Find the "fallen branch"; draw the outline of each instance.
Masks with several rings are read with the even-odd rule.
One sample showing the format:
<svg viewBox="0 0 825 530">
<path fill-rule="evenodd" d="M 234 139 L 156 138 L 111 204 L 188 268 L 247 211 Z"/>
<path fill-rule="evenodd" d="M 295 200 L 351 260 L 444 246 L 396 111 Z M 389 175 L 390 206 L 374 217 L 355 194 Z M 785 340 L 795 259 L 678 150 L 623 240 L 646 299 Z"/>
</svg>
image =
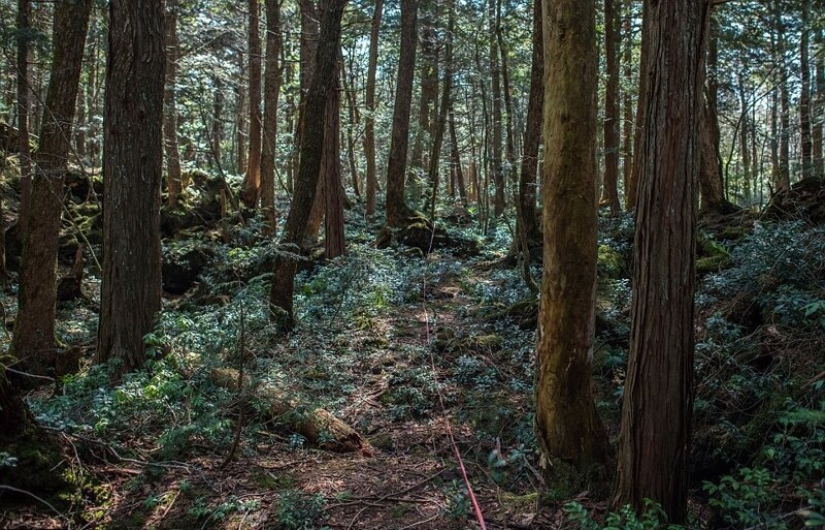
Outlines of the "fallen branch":
<svg viewBox="0 0 825 530">
<path fill-rule="evenodd" d="M 324 409 L 315 409 L 305 414 L 294 414 L 300 407 L 300 403 L 288 397 L 279 389 L 269 384 L 259 384 L 252 386 L 249 378 L 245 376 L 241 378 L 238 370 L 227 368 L 219 368 L 211 371 L 211 378 L 216 385 L 232 391 L 238 391 L 240 382 L 243 388 L 249 389 L 252 397 L 265 404 L 264 413 L 268 419 L 286 419 L 288 428 L 304 437 L 309 443 L 324 449 L 337 452 L 356 452 L 369 457 L 375 456 L 374 450 L 364 438 L 351 427 Z"/>
</svg>

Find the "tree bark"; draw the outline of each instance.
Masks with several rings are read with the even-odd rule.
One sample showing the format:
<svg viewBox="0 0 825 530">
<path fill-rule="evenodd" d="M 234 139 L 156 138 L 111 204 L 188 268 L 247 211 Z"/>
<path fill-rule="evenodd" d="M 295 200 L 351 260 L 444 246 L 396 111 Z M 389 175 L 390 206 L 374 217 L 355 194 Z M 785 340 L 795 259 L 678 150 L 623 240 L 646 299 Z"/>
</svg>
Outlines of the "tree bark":
<svg viewBox="0 0 825 530">
<path fill-rule="evenodd" d="M 622 66 L 624 82 L 623 97 L 623 145 L 622 149 L 623 155 L 623 164 L 622 168 L 624 188 L 624 205 L 628 205 L 629 190 L 633 163 L 633 153 L 634 119 L 631 88 L 633 67 L 632 60 L 633 22 L 633 1 L 626 0 L 622 3 L 624 8 L 623 19 L 623 37 Z"/>
<path fill-rule="evenodd" d="M 315 74 L 306 99 L 303 132 L 301 138 L 300 165 L 291 207 L 281 240 L 283 246 L 289 246 L 291 251 L 296 252 L 303 240 L 317 188 L 322 162 L 326 130 L 325 118 L 327 106 L 326 101 L 333 84 L 333 74 L 339 53 L 341 33 L 341 22 L 346 0 L 325 0 L 326 8 L 321 19 L 321 40 L 317 49 Z M 275 260 L 270 295 L 271 306 L 282 311 L 273 314 L 273 318 L 284 328 L 291 328 L 295 323 L 293 304 L 296 260 L 279 253 Z"/>
<path fill-rule="evenodd" d="M 439 180 L 439 165 L 444 135 L 447 123 L 447 116 L 451 107 L 451 93 L 453 81 L 453 33 L 455 29 L 455 0 L 452 0 L 448 7 L 449 13 L 449 19 L 445 47 L 444 75 L 440 107 L 434 129 L 434 135 L 428 173 L 428 177 L 432 187 L 430 210 L 430 215 L 434 220 Z"/>
<path fill-rule="evenodd" d="M 54 47 L 50 80 L 46 98 L 47 115 L 43 117 L 36 157 L 30 205 L 24 212 L 26 229 L 23 235 L 23 242 L 18 309 L 12 348 L 20 358 L 21 369 L 37 375 L 45 375 L 54 362 L 57 351 L 55 323 L 57 277 L 57 256 L 63 206 L 64 184 L 68 156 L 71 148 L 72 128 L 77 98 L 85 42 L 93 0 L 62 1 L 55 5 L 53 28 Z"/>
<path fill-rule="evenodd" d="M 498 44 L 496 37 L 496 29 L 499 23 L 496 13 L 496 0 L 489 0 L 488 8 L 489 40 L 489 60 L 491 80 L 492 109 L 491 122 L 491 167 L 495 189 L 494 202 L 494 214 L 496 218 L 503 215 L 506 204 L 505 186 L 502 155 L 502 100 L 500 79 L 501 75 L 501 69 Z"/>
<path fill-rule="evenodd" d="M 280 0 L 265 0 L 267 36 L 266 41 L 266 57 L 264 111 L 260 184 L 261 206 L 264 224 L 263 233 L 264 237 L 274 237 L 277 228 L 275 201 L 275 159 L 277 143 L 277 131 L 278 105 L 281 83 L 281 67 L 279 61 L 282 45 L 281 23 L 280 16 Z"/>
<path fill-rule="evenodd" d="M 527 237 L 528 245 L 536 244 L 541 241 L 541 234 L 536 213 L 536 203 L 539 148 L 542 140 L 542 129 L 544 98 L 544 56 L 542 6 L 542 0 L 534 0 L 532 48 L 532 59 L 530 85 L 524 142 L 524 149 L 522 157 L 519 184 L 519 192 L 520 210 L 517 220 L 517 231 L 520 240 L 522 229 Z"/>
<path fill-rule="evenodd" d="M 536 432 L 542 454 L 542 462 L 549 485 L 559 491 L 574 492 L 594 478 L 599 466 L 606 461 L 608 449 L 606 434 L 596 412 L 590 373 L 594 338 L 597 239 L 595 146 L 597 129 L 596 118 L 597 60 L 594 0 L 544 0 L 543 9 L 545 51 L 545 100 L 544 135 L 547 147 L 543 171 L 544 229 L 544 271 L 541 289 L 536 372 Z"/>
<path fill-rule="evenodd" d="M 24 234 L 26 230 L 25 224 L 26 212 L 31 202 L 32 178 L 32 167 L 30 147 L 29 119 L 31 108 L 31 79 L 29 65 L 31 61 L 30 32 L 31 4 L 28 0 L 18 0 L 16 20 L 17 32 L 17 115 L 19 162 L 21 181 L 21 195 L 19 215 L 20 233 Z"/>
<path fill-rule="evenodd" d="M 249 152 L 247 170 L 240 194 L 240 198 L 248 208 L 256 208 L 258 203 L 260 191 L 262 144 L 262 122 L 261 101 L 262 79 L 262 54 L 260 32 L 260 0 L 248 0 L 249 20 L 248 36 L 249 92 Z"/>
<path fill-rule="evenodd" d="M 345 251 L 344 218 L 343 209 L 343 191 L 341 173 L 340 148 L 340 120 L 341 90 L 339 84 L 342 66 L 338 61 L 332 75 L 333 79 L 327 96 L 327 108 L 325 114 L 325 144 L 323 149 L 324 153 L 321 165 L 321 176 L 324 180 L 325 228 L 324 242 L 325 246 L 325 258 L 330 259 L 343 255 Z"/>
<path fill-rule="evenodd" d="M 162 131 L 165 56 L 163 2 L 159 0 L 111 0 L 109 7 L 109 37 L 104 134 L 104 254 L 101 306 L 96 361 L 100 363 L 114 360 L 113 373 L 116 378 L 141 366 L 145 360 L 144 336 L 152 330 L 154 318 L 161 305 L 160 189 L 163 156 Z"/>
<path fill-rule="evenodd" d="M 168 205 L 172 208 L 176 207 L 182 190 L 181 169 L 177 137 L 177 115 L 175 89 L 178 52 L 177 25 L 177 0 L 166 0 L 166 63 L 164 101 L 164 117 L 163 130 L 165 142 L 166 162 L 167 169 Z"/>
<path fill-rule="evenodd" d="M 801 7 L 800 67 L 801 79 L 799 107 L 800 133 L 801 173 L 803 179 L 811 177 L 813 173 L 811 105 L 811 82 L 809 52 L 810 18 L 810 0 L 802 0 Z"/>
<path fill-rule="evenodd" d="M 416 53 L 416 36 L 418 0 L 401 0 L 401 37 L 392 132 L 387 174 L 386 213 L 388 226 L 392 228 L 399 227 L 410 214 L 410 209 L 405 200 L 405 175 L 409 136 L 410 112 Z"/>
<path fill-rule="evenodd" d="M 669 523 L 680 524 L 686 519 L 693 391 L 694 303 L 696 220 L 696 184 L 699 168 L 699 131 L 704 70 L 702 66 L 709 9 L 709 2 L 690 0 L 645 0 L 644 57 L 648 58 L 641 75 L 649 80 L 644 98 L 643 133 L 637 156 L 637 177 L 640 187 L 636 209 L 636 224 L 633 299 L 631 313 L 631 341 L 624 396 L 616 505 L 630 504 L 637 512 L 643 510 L 646 498 L 658 503 L 667 515 Z"/>
<path fill-rule="evenodd" d="M 619 99 L 618 28 L 618 18 L 614 4 L 614 0 L 604 0 L 605 34 L 605 49 L 607 82 L 605 91 L 604 146 L 604 160 L 605 166 L 602 193 L 600 204 L 608 207 L 611 214 L 618 214 L 621 210 L 618 191 L 619 152 L 619 110 L 618 103 Z"/>
<path fill-rule="evenodd" d="M 816 48 L 818 52 L 815 69 L 816 95 L 814 102 L 812 137 L 812 151 L 813 175 L 825 179 L 825 155 L 823 152 L 823 132 L 825 132 L 825 30 L 819 28 L 816 33 L 815 38 Z"/>
<path fill-rule="evenodd" d="M 365 102 L 366 111 L 365 115 L 364 146 L 366 161 L 366 215 L 371 216 L 375 215 L 376 203 L 377 179 L 375 137 L 374 129 L 376 105 L 375 100 L 378 53 L 378 42 L 383 10 L 383 0 L 375 0 L 375 4 L 371 24 Z"/>
</svg>

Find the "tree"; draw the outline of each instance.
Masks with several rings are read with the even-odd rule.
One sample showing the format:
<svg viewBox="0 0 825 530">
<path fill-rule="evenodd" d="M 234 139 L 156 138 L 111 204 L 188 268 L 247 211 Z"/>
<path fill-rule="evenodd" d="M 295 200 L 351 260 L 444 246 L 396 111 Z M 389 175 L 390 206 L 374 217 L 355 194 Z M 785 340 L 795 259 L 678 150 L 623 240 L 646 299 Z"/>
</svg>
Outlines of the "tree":
<svg viewBox="0 0 825 530">
<path fill-rule="evenodd" d="M 376 105 L 375 100 L 378 51 L 378 41 L 383 9 L 383 0 L 376 0 L 375 3 L 371 25 L 365 101 L 366 111 L 364 130 L 364 149 L 366 160 L 366 212 L 368 216 L 374 215 L 376 204 L 377 178 L 375 144 L 375 119 Z"/>
<path fill-rule="evenodd" d="M 618 214 L 621 210 L 618 191 L 619 154 L 619 72 L 618 55 L 619 33 L 618 28 L 619 22 L 617 10 L 614 5 L 615 0 L 604 0 L 605 34 L 605 48 L 607 83 L 605 92 L 604 145 L 604 161 L 605 165 L 602 195 L 600 204 L 608 206 L 611 214 Z"/>
<path fill-rule="evenodd" d="M 260 191 L 262 144 L 262 123 L 261 100 L 262 70 L 262 56 L 260 32 L 260 0 L 248 0 L 249 20 L 248 37 L 248 48 L 249 80 L 248 85 L 249 113 L 249 151 L 246 175 L 242 187 L 240 198 L 248 208 L 255 208 L 258 202 Z"/>
<path fill-rule="evenodd" d="M 534 0 L 531 71 L 530 76 L 530 88 L 519 182 L 518 201 L 517 232 L 521 240 L 523 231 L 529 247 L 541 241 L 538 220 L 536 214 L 536 196 L 539 150 L 542 138 L 542 131 L 544 96 L 544 60 L 542 18 L 542 0 Z"/>
<path fill-rule="evenodd" d="M 803 178 L 807 178 L 813 175 L 811 102 L 811 82 L 809 52 L 810 16 L 810 0 L 802 0 L 801 5 L 800 69 L 801 77 L 799 108 L 800 130 L 801 172 Z"/>
<path fill-rule="evenodd" d="M 31 7 L 29 0 L 18 0 L 16 20 L 17 32 L 17 76 L 17 117 L 19 158 L 21 181 L 21 218 L 25 218 L 25 211 L 30 203 L 31 187 L 31 157 L 29 143 L 30 139 L 29 128 L 29 118 L 31 106 L 31 97 L 29 64 L 31 60 L 31 49 L 30 42 L 32 38 L 30 25 Z M 21 227 L 21 232 L 25 232 L 24 223 L 20 223 Z"/>
<path fill-rule="evenodd" d="M 494 214 L 496 218 L 503 214 L 506 203 L 504 173 L 502 155 L 502 105 L 501 82 L 501 65 L 499 57 L 499 48 L 496 35 L 499 19 L 496 8 L 496 0 L 489 0 L 488 7 L 489 47 L 489 58 L 491 81 L 492 104 L 491 127 L 491 161 L 495 191 L 494 198 Z"/>
<path fill-rule="evenodd" d="M 323 158 L 326 127 L 327 100 L 334 87 L 334 72 L 340 51 L 341 22 L 346 0 L 324 0 L 321 22 L 321 34 L 315 60 L 315 72 L 306 100 L 300 150 L 300 164 L 292 203 L 281 240 L 282 246 L 294 251 L 298 250 L 303 240 L 310 214 L 315 198 Z M 296 261 L 291 257 L 280 254 L 275 259 L 270 295 L 270 303 L 274 310 L 272 316 L 288 329 L 295 324 L 293 305 Z"/>
<path fill-rule="evenodd" d="M 693 359 L 696 214 L 696 184 L 699 168 L 699 127 L 701 122 L 703 75 L 702 65 L 709 8 L 709 2 L 690 0 L 646 0 L 645 8 L 642 79 L 648 78 L 647 91 L 643 91 L 642 135 L 634 169 L 640 188 L 637 202 L 631 340 L 624 396 L 616 504 L 629 504 L 639 512 L 647 498 L 659 503 L 672 522 L 678 524 L 685 520 L 687 504 L 688 466 L 693 398 Z"/>
<path fill-rule="evenodd" d="M 166 63 L 164 101 L 164 119 L 163 128 L 165 143 L 167 173 L 168 205 L 172 208 L 176 208 L 179 197 L 182 192 L 181 168 L 177 137 L 177 114 L 175 88 L 177 73 L 178 48 L 177 29 L 177 22 L 178 12 L 177 0 L 166 0 Z"/>
<path fill-rule="evenodd" d="M 596 411 L 590 374 L 594 335 L 597 239 L 595 142 L 596 138 L 596 104 L 597 64 L 594 0 L 545 0 L 542 7 L 545 50 L 545 113 L 543 126 L 547 153 L 543 170 L 544 268 L 541 290 L 536 372 L 536 430 L 548 483 L 568 491 L 584 485 L 607 456 L 607 440 Z"/>
<path fill-rule="evenodd" d="M 282 41 L 279 0 L 265 0 L 265 4 L 267 24 L 264 114 L 260 186 L 261 206 L 264 222 L 264 236 L 271 237 L 275 235 L 276 227 L 275 192 L 275 159 L 277 140 L 278 103 L 281 84 L 281 67 L 278 62 L 282 47 Z"/>
<path fill-rule="evenodd" d="M 144 336 L 152 330 L 153 321 L 161 305 L 160 189 L 162 167 L 162 130 L 165 57 L 163 0 L 112 0 L 109 5 L 109 51 L 107 59 L 104 129 L 104 181 L 103 276 L 96 362 L 118 361 L 113 373 L 116 377 L 141 366 L 145 359 Z"/>
<path fill-rule="evenodd" d="M 404 196 L 406 163 L 409 139 L 410 112 L 416 52 L 416 36 L 418 0 L 401 0 L 401 36 L 392 131 L 390 153 L 388 162 L 386 204 L 387 225 L 392 228 L 399 227 L 411 213 Z"/>
<path fill-rule="evenodd" d="M 55 323 L 57 272 L 56 262 L 62 215 L 65 174 L 72 135 L 72 130 L 85 42 L 93 0 L 72 1 L 62 0 L 55 5 L 53 28 L 53 53 L 50 79 L 38 148 L 34 161 L 34 176 L 29 207 L 23 211 L 24 221 L 23 246 L 18 298 L 19 306 L 13 341 L 14 352 L 21 358 L 21 366 L 32 373 L 44 376 L 53 363 L 56 352 Z"/>
</svg>

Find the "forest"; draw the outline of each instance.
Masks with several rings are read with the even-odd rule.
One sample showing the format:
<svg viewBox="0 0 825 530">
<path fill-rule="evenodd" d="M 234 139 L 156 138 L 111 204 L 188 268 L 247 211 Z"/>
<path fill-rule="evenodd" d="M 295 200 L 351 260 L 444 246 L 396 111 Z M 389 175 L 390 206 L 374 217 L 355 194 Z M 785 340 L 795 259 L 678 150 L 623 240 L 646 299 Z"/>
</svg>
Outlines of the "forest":
<svg viewBox="0 0 825 530">
<path fill-rule="evenodd" d="M 0 309 L 0 529 L 555 529 L 614 530 L 825 529 L 825 0 L 0 0 Z"/>
</svg>

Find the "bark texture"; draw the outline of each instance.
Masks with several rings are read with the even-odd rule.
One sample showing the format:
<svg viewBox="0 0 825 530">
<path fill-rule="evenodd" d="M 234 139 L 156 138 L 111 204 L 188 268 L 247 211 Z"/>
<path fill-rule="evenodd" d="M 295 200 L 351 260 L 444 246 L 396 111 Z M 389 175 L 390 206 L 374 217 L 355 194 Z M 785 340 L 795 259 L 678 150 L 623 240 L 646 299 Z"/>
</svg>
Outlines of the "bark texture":
<svg viewBox="0 0 825 530">
<path fill-rule="evenodd" d="M 571 493 L 586 485 L 607 455 L 607 439 L 595 407 L 591 377 L 595 316 L 596 260 L 597 251 L 596 168 L 595 162 L 597 62 L 595 32 L 595 2 L 591 0 L 543 1 L 545 55 L 545 102 L 544 135 L 548 147 L 544 168 L 544 270 L 541 288 L 536 378 L 536 428 L 548 485 Z"/>
<path fill-rule="evenodd" d="M 400 52 L 393 119 L 390 153 L 388 162 L 386 204 L 387 224 L 391 227 L 399 227 L 410 214 L 410 209 L 407 205 L 404 197 L 406 163 L 409 139 L 410 112 L 416 53 L 416 36 L 418 0 L 401 0 L 401 33 Z"/>
<path fill-rule="evenodd" d="M 240 195 L 241 199 L 247 207 L 253 208 L 257 207 L 260 191 L 260 182 L 262 147 L 262 120 L 261 101 L 262 79 L 262 53 L 260 33 L 260 0 L 248 0 L 249 22 L 248 34 L 249 92 L 249 150 L 247 170 Z"/>
<path fill-rule="evenodd" d="M 623 404 L 617 504 L 629 504 L 637 511 L 643 510 L 645 498 L 660 504 L 672 523 L 681 524 L 686 518 L 693 389 L 694 304 L 696 220 L 696 185 L 699 168 L 699 129 L 702 109 L 703 61 L 709 4 L 693 0 L 647 0 L 645 6 L 644 56 L 648 58 L 641 75 L 648 80 L 643 103 L 643 133 L 637 156 L 639 191 L 636 215 L 635 257 L 630 350 Z"/>
<path fill-rule="evenodd" d="M 619 76 L 618 50 L 619 38 L 617 10 L 615 8 L 615 0 L 604 0 L 605 34 L 605 48 L 607 83 L 605 92 L 604 147 L 604 175 L 602 193 L 600 204 L 608 207 L 611 214 L 618 214 L 621 208 L 619 200 L 618 187 L 619 159 Z"/>
<path fill-rule="evenodd" d="M 177 70 L 178 47 L 177 30 L 177 0 L 166 0 L 166 61 L 164 101 L 164 118 L 163 129 L 165 144 L 168 194 L 167 203 L 172 208 L 176 208 L 182 189 L 181 168 L 177 136 L 177 114 L 175 89 Z"/>
<path fill-rule="evenodd" d="M 61 1 L 55 5 L 53 28 L 54 49 L 50 80 L 46 98 L 46 116 L 43 117 L 38 149 L 34 162 L 35 170 L 29 207 L 22 212 L 25 217 L 19 294 L 18 299 L 19 312 L 15 322 L 13 348 L 24 370 L 43 376 L 53 364 L 58 345 L 55 336 L 55 318 L 57 287 L 57 256 L 63 207 L 64 184 L 82 63 L 83 53 L 93 0 Z"/>
<path fill-rule="evenodd" d="M 375 3 L 371 25 L 365 101 L 366 110 L 364 122 L 364 148 L 366 160 L 366 212 L 368 216 L 374 215 L 376 206 L 377 176 L 375 145 L 374 115 L 376 108 L 375 98 L 379 32 L 381 24 L 383 8 L 383 0 L 376 0 Z"/>
<path fill-rule="evenodd" d="M 303 131 L 300 149 L 300 165 L 291 207 L 281 240 L 282 245 L 296 252 L 304 238 L 311 210 L 315 199 L 322 162 L 326 128 L 325 119 L 328 95 L 333 83 L 333 74 L 339 53 L 341 33 L 341 20 L 347 0 L 325 0 L 326 7 L 321 20 L 321 40 L 317 49 L 315 74 L 306 100 Z M 295 324 L 293 307 L 296 260 L 280 253 L 275 260 L 269 301 L 275 310 L 273 317 L 282 327 L 289 328 Z"/>
<path fill-rule="evenodd" d="M 275 158 L 277 142 L 277 130 L 278 106 L 281 82 L 281 67 L 279 63 L 279 58 L 282 47 L 282 42 L 279 0 L 265 0 L 267 34 L 264 107 L 264 121 L 263 126 L 260 193 L 261 197 L 261 206 L 264 223 L 264 236 L 273 237 L 276 232 L 275 185 Z"/>
<path fill-rule="evenodd" d="M 107 60 L 104 130 L 104 251 L 101 305 L 96 362 L 117 361 L 113 368 L 115 377 L 140 367 L 145 360 L 144 336 L 152 330 L 153 322 L 161 303 L 160 188 L 163 161 L 162 132 L 165 59 L 164 36 L 164 13 L 162 0 L 112 0 L 109 5 L 109 52 Z"/>
</svg>

